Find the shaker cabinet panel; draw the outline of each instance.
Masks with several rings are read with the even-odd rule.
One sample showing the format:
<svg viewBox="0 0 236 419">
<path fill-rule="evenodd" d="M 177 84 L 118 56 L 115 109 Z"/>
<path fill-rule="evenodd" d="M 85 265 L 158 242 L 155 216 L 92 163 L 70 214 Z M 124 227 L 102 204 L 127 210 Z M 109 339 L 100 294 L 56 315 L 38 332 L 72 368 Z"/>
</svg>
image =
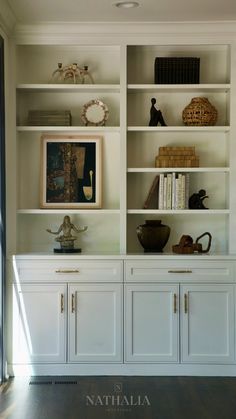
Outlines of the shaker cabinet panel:
<svg viewBox="0 0 236 419">
<path fill-rule="evenodd" d="M 24 363 L 28 364 L 33 363 L 61 363 L 66 361 L 66 289 L 66 285 L 60 284 L 51 285 L 45 284 L 41 285 L 31 284 L 13 284 L 13 359 L 14 363 Z"/>
<path fill-rule="evenodd" d="M 126 362 L 178 362 L 178 332 L 179 334 L 178 325 L 179 316 L 178 301 L 178 285 L 154 285 L 133 284 L 131 285 L 125 285 L 125 334 Z"/>
<path fill-rule="evenodd" d="M 190 260 L 186 257 L 183 259 L 175 258 L 167 260 L 133 260 L 127 260 L 125 263 L 125 281 L 128 282 L 169 282 L 202 282 L 235 282 L 235 265 L 234 261 L 212 260 Z"/>
<path fill-rule="evenodd" d="M 81 284 L 69 285 L 69 361 L 74 362 L 86 361 L 89 362 L 122 362 L 122 285 L 118 284 L 87 285 Z"/>
<path fill-rule="evenodd" d="M 45 282 L 56 281 L 57 283 L 62 282 L 117 282 L 121 282 L 123 266 L 122 261 L 110 260 L 93 260 L 69 259 L 64 258 L 58 261 L 57 259 L 45 260 L 43 258 L 40 260 L 30 260 L 21 259 L 16 261 L 15 272 L 15 281 L 18 277 L 21 282 L 38 282 L 36 281 Z"/>
<path fill-rule="evenodd" d="M 203 284 L 201 285 L 194 284 L 192 285 L 181 285 L 181 300 L 182 304 L 181 317 L 182 339 L 182 361 L 189 363 L 229 363 L 234 362 L 234 285 L 224 285 L 219 284 L 209 285 Z"/>
</svg>

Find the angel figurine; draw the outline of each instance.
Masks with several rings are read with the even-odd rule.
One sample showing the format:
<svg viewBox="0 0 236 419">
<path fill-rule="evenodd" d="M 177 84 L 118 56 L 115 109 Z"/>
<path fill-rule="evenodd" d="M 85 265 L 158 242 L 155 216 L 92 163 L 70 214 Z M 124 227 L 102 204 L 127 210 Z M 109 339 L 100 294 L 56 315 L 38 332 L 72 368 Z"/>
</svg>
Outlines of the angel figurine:
<svg viewBox="0 0 236 419">
<path fill-rule="evenodd" d="M 61 247 L 60 249 L 54 249 L 54 252 L 59 253 L 78 253 L 82 250 L 78 248 L 74 248 L 74 243 L 77 239 L 77 237 L 73 236 L 71 232 L 72 232 L 72 230 L 77 233 L 83 232 L 87 230 L 88 229 L 87 225 L 81 228 L 77 228 L 74 224 L 71 223 L 70 218 L 68 215 L 64 217 L 63 222 L 59 227 L 57 231 L 55 232 L 51 231 L 51 229 L 47 229 L 46 231 L 57 236 L 54 240 L 60 243 Z M 60 235 L 61 231 L 63 233 Z"/>
</svg>

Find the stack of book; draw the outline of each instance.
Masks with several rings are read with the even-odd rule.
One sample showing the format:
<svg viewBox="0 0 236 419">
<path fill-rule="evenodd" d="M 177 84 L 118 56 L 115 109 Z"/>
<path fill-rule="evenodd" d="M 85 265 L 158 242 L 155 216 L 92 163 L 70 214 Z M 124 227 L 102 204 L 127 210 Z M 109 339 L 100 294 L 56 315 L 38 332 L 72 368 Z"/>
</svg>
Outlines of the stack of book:
<svg viewBox="0 0 236 419">
<path fill-rule="evenodd" d="M 28 112 L 28 125 L 33 126 L 70 126 L 72 125 L 72 121 L 71 112 L 66 110 L 67 111 L 43 110 L 32 110 Z"/>
<path fill-rule="evenodd" d="M 143 206 L 144 209 L 151 209 L 170 210 L 174 210 L 189 209 L 189 173 L 178 173 L 174 172 L 165 174 L 162 173 L 156 176 L 153 181 Z"/>
<path fill-rule="evenodd" d="M 199 157 L 195 153 L 195 146 L 189 146 L 187 147 L 159 147 L 159 153 L 155 160 L 155 166 L 160 168 L 167 167 L 199 167 Z"/>
<path fill-rule="evenodd" d="M 174 173 L 169 173 L 165 175 L 160 173 L 159 178 L 158 201 L 158 209 L 168 210 L 172 209 L 173 210 L 188 209 L 189 205 L 188 206 L 189 196 L 189 173 L 181 174 L 183 173 L 178 173 L 172 172 Z"/>
</svg>

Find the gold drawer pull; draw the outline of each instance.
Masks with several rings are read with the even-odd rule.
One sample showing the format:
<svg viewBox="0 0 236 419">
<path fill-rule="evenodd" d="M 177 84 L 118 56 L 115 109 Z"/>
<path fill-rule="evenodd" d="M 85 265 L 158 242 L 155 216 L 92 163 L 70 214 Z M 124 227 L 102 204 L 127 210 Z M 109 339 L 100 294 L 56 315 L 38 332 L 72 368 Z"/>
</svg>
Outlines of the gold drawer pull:
<svg viewBox="0 0 236 419">
<path fill-rule="evenodd" d="M 71 299 L 71 310 L 73 314 L 75 311 L 75 294 L 72 294 Z"/>
<path fill-rule="evenodd" d="M 65 312 L 64 311 L 64 296 L 65 295 L 61 294 L 61 313 Z"/>
<path fill-rule="evenodd" d="M 61 269 L 57 270 L 54 272 L 59 273 L 79 273 L 79 270 L 75 269 L 76 270 L 59 270 Z"/>
<path fill-rule="evenodd" d="M 184 310 L 185 314 L 188 313 L 188 296 L 185 292 L 184 297 Z"/>
<path fill-rule="evenodd" d="M 182 274 L 183 272 L 183 274 L 188 273 L 192 273 L 192 270 L 168 270 L 168 273 L 176 273 L 180 274 L 178 273 Z"/>
<path fill-rule="evenodd" d="M 174 295 L 174 313 L 177 313 L 177 296 L 175 292 Z"/>
</svg>

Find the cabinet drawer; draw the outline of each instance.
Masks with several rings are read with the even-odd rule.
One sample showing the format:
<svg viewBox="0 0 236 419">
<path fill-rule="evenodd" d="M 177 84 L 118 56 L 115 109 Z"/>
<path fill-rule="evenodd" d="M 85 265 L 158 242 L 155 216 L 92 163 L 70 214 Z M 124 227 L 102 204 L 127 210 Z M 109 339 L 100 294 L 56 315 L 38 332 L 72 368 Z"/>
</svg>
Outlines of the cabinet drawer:
<svg viewBox="0 0 236 419">
<path fill-rule="evenodd" d="M 16 261 L 14 269 L 15 273 L 15 281 L 26 282 L 33 282 L 37 281 L 44 282 L 54 281 L 61 282 L 122 282 L 123 280 L 122 273 L 123 275 L 123 265 L 122 261 L 105 261 L 101 260 L 97 261 L 85 260 L 72 260 L 50 261 L 41 259 L 43 260 L 20 260 Z"/>
<path fill-rule="evenodd" d="M 195 261 L 191 260 L 178 260 L 170 259 L 167 261 L 160 260 L 160 261 L 145 260 L 141 261 L 130 260 L 125 262 L 125 282 L 159 282 L 163 281 L 174 282 L 189 282 L 193 281 L 202 282 L 235 282 L 235 264 L 233 261 L 217 260 L 212 261 L 199 259 Z"/>
</svg>

